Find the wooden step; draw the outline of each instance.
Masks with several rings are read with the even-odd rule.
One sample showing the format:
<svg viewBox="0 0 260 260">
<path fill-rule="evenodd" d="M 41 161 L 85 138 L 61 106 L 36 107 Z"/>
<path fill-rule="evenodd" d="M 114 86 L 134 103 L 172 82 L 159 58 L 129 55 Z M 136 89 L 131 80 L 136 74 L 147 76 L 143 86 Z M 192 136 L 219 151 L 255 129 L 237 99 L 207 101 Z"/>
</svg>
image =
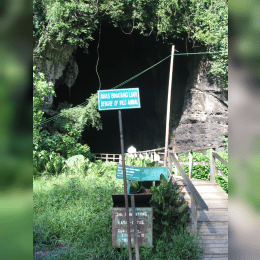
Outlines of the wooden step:
<svg viewBox="0 0 260 260">
<path fill-rule="evenodd" d="M 209 244 L 223 244 L 228 245 L 228 239 L 207 239 L 204 241 L 200 243 L 205 245 Z"/>
<path fill-rule="evenodd" d="M 218 234 L 222 235 L 226 235 L 227 234 L 228 236 L 228 228 L 217 228 L 213 227 L 211 228 L 197 228 L 197 231 L 203 233 L 204 237 L 206 235 Z M 190 231 L 190 227 L 188 227 L 187 230 Z"/>
<path fill-rule="evenodd" d="M 226 234 L 228 234 L 228 222 L 226 221 L 221 222 L 219 221 L 213 222 L 215 221 L 209 222 L 210 221 L 204 222 L 199 222 L 201 221 L 197 222 L 197 230 L 205 235 Z M 186 226 L 185 224 L 187 230 L 190 230 L 191 226 L 191 222 L 187 222 Z"/>
<path fill-rule="evenodd" d="M 226 194 L 226 192 L 224 192 L 222 188 L 219 186 L 213 185 L 215 186 L 209 185 L 202 185 L 200 186 L 195 186 L 196 189 L 200 194 L 201 192 L 206 193 L 208 192 L 213 193 L 224 193 Z M 190 190 L 188 186 L 184 186 L 183 190 L 181 191 L 184 192 L 190 192 Z"/>
<path fill-rule="evenodd" d="M 200 196 L 204 199 L 226 199 L 226 200 L 228 199 L 228 195 L 225 193 L 220 193 L 222 192 L 217 193 L 203 192 L 199 192 Z M 185 200 L 190 198 L 191 194 L 190 192 L 181 192 L 183 195 Z"/>
<path fill-rule="evenodd" d="M 228 255 L 228 247 L 226 248 L 205 248 L 204 255 L 204 256 L 208 254 L 223 255 L 223 254 Z"/>
<path fill-rule="evenodd" d="M 202 244 L 200 245 L 204 245 L 205 248 L 228 248 L 228 243 L 219 243 L 211 242 L 213 243 L 208 243 Z"/>
<path fill-rule="evenodd" d="M 202 180 L 198 179 L 194 179 L 192 178 L 190 179 L 194 186 L 197 185 L 206 185 L 219 186 L 219 184 L 215 182 L 213 183 L 212 183 L 209 181 Z M 178 178 L 174 178 L 174 181 L 179 185 L 186 185 L 186 183 L 184 179 L 180 176 L 176 177 Z"/>
<path fill-rule="evenodd" d="M 217 240 L 215 241 L 220 240 L 228 240 L 228 235 L 226 234 L 207 234 L 205 235 L 201 234 L 202 241 L 203 239 L 204 241 L 211 240 Z"/>
<path fill-rule="evenodd" d="M 198 211 L 198 222 L 202 222 L 217 221 L 228 221 L 228 211 Z"/>
<path fill-rule="evenodd" d="M 220 199 L 204 199 L 205 202 L 209 209 L 209 210 L 213 209 L 211 210 L 220 209 L 227 209 L 228 207 L 228 200 L 224 199 L 218 200 Z M 185 200 L 188 202 L 189 206 L 191 206 L 191 198 L 186 198 Z"/>
<path fill-rule="evenodd" d="M 228 221 L 209 221 L 211 222 L 207 221 L 209 222 L 199 222 L 197 223 L 197 227 L 204 228 L 211 227 L 215 227 L 217 228 L 222 227 L 226 227 L 224 228 L 228 227 Z M 187 225 L 186 223 L 187 227 L 192 223 L 187 223 Z"/>
<path fill-rule="evenodd" d="M 209 260 L 213 259 L 218 260 L 228 260 L 228 254 L 223 255 L 225 256 L 213 255 L 207 255 L 200 259 L 203 260 Z"/>
</svg>

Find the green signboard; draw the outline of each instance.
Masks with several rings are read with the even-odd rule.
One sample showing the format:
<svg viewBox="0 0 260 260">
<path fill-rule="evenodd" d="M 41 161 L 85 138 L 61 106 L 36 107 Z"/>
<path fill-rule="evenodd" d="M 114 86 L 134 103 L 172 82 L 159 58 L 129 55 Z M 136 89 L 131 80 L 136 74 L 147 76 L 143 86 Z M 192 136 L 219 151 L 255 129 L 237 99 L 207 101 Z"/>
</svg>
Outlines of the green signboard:
<svg viewBox="0 0 260 260">
<path fill-rule="evenodd" d="M 137 108 L 141 108 L 140 103 L 139 88 L 130 88 L 128 89 L 121 89 L 117 90 L 113 89 L 109 90 L 101 90 L 97 92 L 98 94 L 98 109 L 99 111 L 106 110 L 117 110 L 126 109 Z"/>
<path fill-rule="evenodd" d="M 127 166 L 126 164 L 126 178 L 127 180 L 136 181 L 158 181 L 160 180 L 160 176 L 162 173 L 167 180 L 168 180 L 168 174 L 169 168 L 167 167 L 141 167 Z M 117 170 L 116 178 L 121 179 L 123 179 L 123 172 L 122 165 L 118 165 Z"/>
</svg>

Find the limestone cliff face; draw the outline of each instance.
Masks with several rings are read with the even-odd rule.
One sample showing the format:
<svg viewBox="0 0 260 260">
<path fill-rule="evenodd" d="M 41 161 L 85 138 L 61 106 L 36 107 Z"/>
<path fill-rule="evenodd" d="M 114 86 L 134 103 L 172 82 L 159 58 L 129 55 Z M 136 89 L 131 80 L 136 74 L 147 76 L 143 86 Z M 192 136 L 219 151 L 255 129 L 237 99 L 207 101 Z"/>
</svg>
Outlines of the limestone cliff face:
<svg viewBox="0 0 260 260">
<path fill-rule="evenodd" d="M 185 88 L 184 103 L 180 120 L 177 124 L 173 119 L 171 123 L 172 127 L 171 129 L 170 144 L 176 151 L 189 149 L 191 145 L 194 148 L 199 148 L 212 146 L 217 148 L 217 150 L 222 150 L 225 148 L 225 144 L 222 140 L 222 136 L 228 136 L 228 100 L 227 93 L 224 92 L 209 75 L 209 60 L 205 57 L 201 58 L 197 56 L 194 56 L 193 61 L 187 65 L 190 74 Z"/>
<path fill-rule="evenodd" d="M 47 81 L 54 83 L 54 90 L 61 84 L 66 84 L 70 89 L 73 85 L 77 77 L 79 71 L 78 66 L 75 60 L 74 51 L 75 53 L 76 48 L 72 46 L 66 45 L 62 47 L 52 46 L 47 46 L 45 52 L 41 55 L 44 56 L 36 61 L 36 65 L 39 70 L 44 73 Z M 53 103 L 53 97 L 48 95 L 47 99 L 49 104 L 52 105 Z"/>
</svg>

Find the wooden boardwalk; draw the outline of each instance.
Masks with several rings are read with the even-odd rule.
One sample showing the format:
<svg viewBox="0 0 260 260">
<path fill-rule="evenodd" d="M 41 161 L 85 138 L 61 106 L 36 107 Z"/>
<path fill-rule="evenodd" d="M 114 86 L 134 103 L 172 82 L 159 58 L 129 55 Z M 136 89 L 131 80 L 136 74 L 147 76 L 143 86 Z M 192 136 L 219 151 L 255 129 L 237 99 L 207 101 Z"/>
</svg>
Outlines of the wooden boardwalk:
<svg viewBox="0 0 260 260">
<path fill-rule="evenodd" d="M 201 234 L 203 242 L 202 242 L 205 247 L 204 253 L 201 259 L 204 260 L 214 259 L 217 260 L 228 260 L 228 196 L 226 192 L 222 190 L 218 183 L 209 183 L 211 182 L 195 179 L 191 179 L 193 184 L 207 205 L 208 205 L 209 211 L 203 211 L 198 208 L 198 216 L 197 229 Z M 191 203 L 190 191 L 185 182 L 181 176 L 173 176 L 178 185 L 184 186 L 182 192 L 185 200 Z M 187 227 L 188 231 L 190 229 L 190 225 L 188 223 Z"/>
</svg>

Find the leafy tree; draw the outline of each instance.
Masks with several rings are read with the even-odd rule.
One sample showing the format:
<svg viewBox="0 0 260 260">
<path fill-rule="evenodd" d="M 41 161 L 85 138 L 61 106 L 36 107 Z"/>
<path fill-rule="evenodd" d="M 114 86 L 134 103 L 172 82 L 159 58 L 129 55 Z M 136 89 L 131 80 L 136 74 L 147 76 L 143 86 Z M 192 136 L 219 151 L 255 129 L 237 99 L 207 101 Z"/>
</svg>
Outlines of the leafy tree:
<svg viewBox="0 0 260 260">
<path fill-rule="evenodd" d="M 46 96 L 51 95 L 55 96 L 55 92 L 52 88 L 53 84 L 46 81 L 43 73 L 37 73 L 34 66 L 33 75 L 33 120 L 34 124 L 33 133 L 33 159 L 34 173 L 37 174 L 45 171 L 51 174 L 55 173 L 56 174 L 60 173 L 65 162 L 65 160 L 75 155 L 82 155 L 86 158 L 91 159 L 93 156 L 90 151 L 90 147 L 87 146 L 80 143 L 80 139 L 83 131 L 86 126 L 91 125 L 99 130 L 102 129 L 100 115 L 97 110 L 97 95 L 92 95 L 87 101 L 89 102 L 84 107 L 83 105 L 72 109 L 62 109 L 61 113 L 58 118 L 55 124 L 56 130 L 60 130 L 61 133 L 57 131 L 51 132 L 44 130 L 39 124 L 45 119 L 43 109 L 49 105 L 46 101 Z"/>
<path fill-rule="evenodd" d="M 55 96 L 55 93 L 53 89 L 53 85 L 50 81 L 48 84 L 43 73 L 38 72 L 37 74 L 36 69 L 36 68 L 34 65 L 33 70 L 33 122 L 34 126 L 37 125 L 45 119 L 43 116 L 44 115 L 43 108 L 49 105 L 46 101 L 45 103 L 46 96 L 51 95 Z M 37 150 L 38 142 L 40 137 L 40 133 L 41 127 L 34 127 L 33 130 L 34 145 Z"/>
<path fill-rule="evenodd" d="M 218 80 L 220 85 L 227 90 L 227 49 L 228 17 L 228 4 L 226 0 L 148 0 L 117 0 L 113 1 L 107 0 L 102 0 L 98 1 L 92 0 L 34 0 L 34 55 L 40 56 L 48 44 L 52 48 L 58 48 L 65 45 L 84 48 L 87 53 L 89 42 L 93 39 L 92 35 L 102 21 L 110 22 L 116 27 L 120 27 L 122 31 L 126 30 L 129 34 L 135 29 L 139 30 L 141 34 L 148 36 L 152 33 L 162 37 L 163 40 L 169 43 L 175 39 L 181 39 L 185 41 L 193 42 L 193 47 L 198 46 L 204 46 L 207 51 L 224 51 L 219 55 L 211 55 L 212 63 L 210 66 L 210 72 Z"/>
<path fill-rule="evenodd" d="M 58 130 L 63 133 L 68 133 L 72 136 L 79 140 L 83 131 L 86 127 L 91 126 L 98 130 L 102 130 L 101 116 L 98 110 L 98 99 L 97 94 L 92 94 L 90 98 L 87 101 L 87 105 L 82 105 L 72 108 L 62 109 L 60 115 L 54 124 L 54 128 Z"/>
</svg>

